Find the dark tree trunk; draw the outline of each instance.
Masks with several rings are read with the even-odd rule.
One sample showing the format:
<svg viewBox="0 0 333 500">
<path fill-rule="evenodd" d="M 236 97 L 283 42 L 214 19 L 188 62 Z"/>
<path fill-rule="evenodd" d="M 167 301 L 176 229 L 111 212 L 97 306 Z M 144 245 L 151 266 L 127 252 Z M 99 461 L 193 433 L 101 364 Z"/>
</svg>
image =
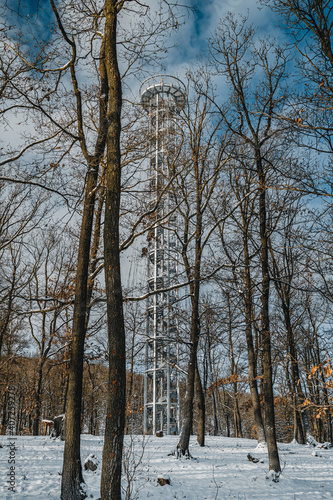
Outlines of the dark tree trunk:
<svg viewBox="0 0 333 500">
<path fill-rule="evenodd" d="M 33 423 L 33 436 L 38 436 L 39 434 L 40 421 L 41 407 L 41 396 L 42 390 L 43 368 L 43 363 L 39 363 L 38 375 L 37 386 L 35 394 L 35 413 Z"/>
<path fill-rule="evenodd" d="M 196 361 L 195 380 L 196 394 L 198 410 L 198 422 L 197 437 L 197 441 L 200 446 L 205 446 L 205 420 L 206 416 L 205 409 L 205 396 L 202 385 L 199 371 L 197 362 Z"/>
<path fill-rule="evenodd" d="M 231 368 L 231 375 L 233 379 L 233 384 L 232 382 L 233 390 L 233 401 L 234 429 L 235 437 L 242 437 L 241 418 L 239 409 L 238 396 L 238 384 L 237 379 L 238 375 L 237 370 L 237 364 L 235 363 L 233 343 L 232 330 L 232 322 L 233 320 L 232 315 L 230 295 L 227 291 L 226 293 L 228 308 L 229 326 L 228 324 L 229 336 L 230 362 Z"/>
<path fill-rule="evenodd" d="M 32 433 L 33 421 L 31 413 L 29 413 L 28 419 L 28 423 L 29 433 Z"/>
<path fill-rule="evenodd" d="M 76 279 L 71 350 L 71 355 L 69 371 L 66 416 L 66 433 L 62 479 L 61 500 L 79 500 L 86 497 L 81 488 L 83 481 L 80 450 L 81 416 L 83 368 L 84 345 L 86 330 L 87 281 L 89 265 L 90 247 L 93 222 L 96 183 L 98 171 L 96 167 L 92 165 L 89 169 L 86 188 L 80 237 Z"/>
<path fill-rule="evenodd" d="M 297 406 L 297 400 L 295 392 L 293 395 L 294 419 L 294 422 L 293 439 L 299 443 L 301 444 L 305 444 L 305 439 L 302 425 L 301 416 Z"/>
<path fill-rule="evenodd" d="M 107 162 L 104 239 L 105 277 L 106 283 L 108 339 L 109 343 L 109 378 L 106 421 L 101 482 L 101 500 L 121 500 L 121 478 L 123 445 L 125 418 L 126 384 L 125 333 L 124 325 L 120 267 L 119 242 L 119 216 L 121 181 L 120 145 L 122 94 L 121 93 L 121 81 L 118 67 L 116 46 L 117 38 L 117 10 L 119 2 L 115 0 L 106 0 L 105 5 L 106 24 L 105 28 L 106 64 L 109 86 L 109 106 L 107 144 Z"/>
<path fill-rule="evenodd" d="M 214 423 L 213 434 L 214 436 L 218 436 L 219 434 L 219 424 L 217 412 L 217 405 L 215 392 L 214 388 L 211 392 L 212 397 L 213 411 L 213 417 Z"/>
<path fill-rule="evenodd" d="M 237 383 L 233 383 L 234 391 L 234 412 L 235 432 L 235 437 L 243 438 L 242 427 L 241 416 L 239 407 Z"/>
<path fill-rule="evenodd" d="M 219 424 L 218 420 L 217 403 L 215 389 L 213 388 L 211 389 L 211 393 L 213 408 L 213 418 L 214 422 L 213 435 L 215 436 L 219 435 Z M 211 380 L 212 383 L 213 379 L 213 375 L 212 377 L 213 372 L 212 368 L 211 351 L 211 341 L 209 328 L 207 329 L 208 349 L 208 361 Z"/>
<path fill-rule="evenodd" d="M 98 271 L 98 262 L 97 257 L 100 244 L 101 235 L 102 215 L 105 197 L 105 173 L 106 167 L 103 165 L 101 177 L 101 185 L 99 194 L 98 198 L 96 211 L 94 219 L 95 219 L 92 243 L 91 247 L 89 272 L 87 290 L 87 305 L 89 306 L 92 298 L 94 284 L 96 271 Z M 86 330 L 88 327 L 89 321 L 91 308 L 87 307 L 86 317 Z"/>
<path fill-rule="evenodd" d="M 326 415 L 327 423 L 327 441 L 332 442 L 332 431 L 331 408 L 329 395 L 327 390 L 328 386 L 324 373 L 322 366 L 321 355 L 320 351 L 318 335 L 316 326 L 312 318 L 312 313 L 310 309 L 310 305 L 307 306 L 311 322 L 313 326 L 314 336 L 314 348 L 316 356 L 317 362 L 316 364 L 320 367 L 319 373 L 322 384 L 323 397 L 325 405 L 327 408 L 327 417 Z M 322 441 L 319 438 L 318 441 Z M 318 382 L 319 384 L 319 380 L 317 378 Z"/>
<path fill-rule="evenodd" d="M 290 311 L 285 301 L 283 299 L 282 303 L 287 333 L 287 337 L 291 363 L 291 373 L 292 379 L 293 397 L 296 403 L 296 424 L 301 443 L 304 443 L 307 439 L 312 441 L 312 433 L 306 409 L 303 405 L 305 398 L 302 389 L 299 371 L 296 348 L 295 344 L 293 331 L 290 319 Z M 301 415 L 305 437 L 300 424 L 300 419 L 299 415 Z M 297 408 L 301 408 L 300 412 Z"/>
<path fill-rule="evenodd" d="M 197 356 L 197 351 L 200 332 L 199 311 L 200 278 L 201 264 L 201 251 L 202 215 L 200 211 L 200 206 L 201 202 L 200 195 L 200 189 L 197 189 L 196 214 L 197 215 L 196 226 L 195 261 L 193 268 L 193 274 L 189 262 L 186 252 L 187 248 L 185 244 L 182 254 L 188 279 L 190 281 L 193 275 L 193 281 L 190 286 L 191 296 L 191 306 L 192 310 L 191 315 L 190 350 L 187 372 L 186 391 L 183 409 L 183 417 L 181 430 L 177 447 L 177 452 L 182 455 L 190 456 L 189 447 L 190 438 L 193 421 L 193 405 L 195 382 L 195 376 Z M 187 241 L 187 231 L 185 230 L 186 236 L 185 241 Z"/>
<path fill-rule="evenodd" d="M 91 391 L 89 411 L 90 411 L 89 424 L 89 434 L 95 435 L 96 421 L 96 408 L 95 410 L 96 405 L 95 396 L 94 398 L 96 385 L 94 380 L 95 374 L 96 373 L 92 373 L 91 368 L 89 363 L 87 363 L 87 368 L 91 385 Z"/>
<path fill-rule="evenodd" d="M 294 439 L 298 440 L 299 438 L 301 444 L 304 444 L 307 440 L 311 442 L 313 438 L 309 421 L 306 408 L 303 405 L 306 399 L 303 393 L 300 377 L 296 346 L 290 313 L 290 283 L 283 284 L 271 244 L 270 247 L 274 271 L 277 278 L 275 281 L 276 288 L 281 300 L 282 308 L 287 336 L 288 350 L 289 350 L 291 367 L 291 380 L 294 408 L 295 406 L 294 417 Z"/>
<path fill-rule="evenodd" d="M 68 395 L 69 376 L 69 375 L 70 374 L 66 374 L 65 387 L 63 398 L 63 404 L 62 413 L 65 414 L 66 412 L 67 403 Z"/>
<path fill-rule="evenodd" d="M 257 360 L 253 343 L 252 324 L 253 313 L 252 312 L 252 281 L 250 271 L 250 260 L 248 246 L 248 231 L 247 222 L 244 221 L 246 225 L 244 229 L 243 243 L 245 271 L 245 295 L 244 299 L 245 313 L 245 330 L 248 355 L 248 373 L 250 390 L 257 435 L 258 444 L 266 443 L 266 439 L 258 389 L 257 380 Z"/>
<path fill-rule="evenodd" d="M 257 150 L 257 163 L 259 186 L 259 208 L 260 230 L 261 252 L 261 273 L 262 279 L 261 302 L 261 329 L 262 337 L 263 367 L 263 387 L 265 402 L 265 427 L 267 442 L 269 462 L 269 469 L 277 473 L 281 472 L 279 457 L 276 439 L 273 386 L 272 375 L 271 344 L 271 339 L 269 317 L 269 293 L 270 283 L 268 253 L 268 240 L 266 224 L 266 181 L 261 159 L 260 152 Z"/>
<path fill-rule="evenodd" d="M 15 261 L 13 268 L 13 271 L 10 292 L 9 290 L 7 309 L 1 322 L 0 329 L 0 360 L 1 358 L 2 351 L 5 335 L 7 331 L 11 316 L 12 312 L 13 304 L 13 298 L 16 282 L 16 280 L 17 266 Z"/>
<path fill-rule="evenodd" d="M 230 415 L 229 408 L 230 400 L 229 396 L 223 386 L 223 402 L 224 412 L 226 420 L 227 433 L 227 437 L 230 437 Z"/>
<path fill-rule="evenodd" d="M 99 124 L 94 153 L 90 155 L 84 133 L 84 116 L 82 108 L 82 100 L 76 75 L 76 49 L 75 42 L 65 35 L 65 31 L 55 5 L 54 0 L 50 0 L 54 12 L 56 16 L 59 28 L 66 41 L 70 44 L 73 56 L 70 65 L 71 78 L 76 100 L 76 112 L 78 132 L 81 150 L 88 167 L 85 190 L 85 194 L 79 244 L 75 290 L 70 364 L 69 369 L 66 415 L 66 433 L 61 490 L 61 500 L 80 500 L 87 497 L 81 487 L 83 480 L 80 453 L 81 414 L 84 346 L 86 331 L 87 299 L 87 290 L 90 254 L 91 239 L 93 224 L 95 201 L 95 195 L 98 177 L 99 165 L 105 149 L 107 122 L 106 116 L 107 112 L 108 86 L 104 63 L 105 47 L 103 42 L 101 46 L 99 63 L 100 75 Z"/>
<path fill-rule="evenodd" d="M 190 287 L 191 291 L 191 299 L 192 307 L 190 341 L 190 349 L 188 366 L 187 371 L 186 391 L 183 412 L 183 417 L 181 430 L 177 446 L 178 452 L 182 455 L 190 456 L 189 449 L 190 436 L 193 424 L 193 405 L 195 381 L 196 363 L 198 342 L 200 329 L 199 324 L 199 285 L 200 267 L 199 265 L 195 271 L 195 276 L 193 285 Z"/>
<path fill-rule="evenodd" d="M 8 395 L 8 391 L 5 391 L 3 401 L 2 417 L 1 422 L 1 430 L 0 435 L 6 435 L 7 427 L 7 407 Z"/>
<path fill-rule="evenodd" d="M 183 417 L 181 431 L 177 447 L 181 455 L 190 456 L 189 449 L 190 436 L 193 422 L 193 404 L 195 380 L 195 375 L 196 355 L 198 342 L 195 340 L 197 337 L 196 326 L 192 322 L 189 359 L 187 371 L 186 391 L 183 409 Z"/>
</svg>

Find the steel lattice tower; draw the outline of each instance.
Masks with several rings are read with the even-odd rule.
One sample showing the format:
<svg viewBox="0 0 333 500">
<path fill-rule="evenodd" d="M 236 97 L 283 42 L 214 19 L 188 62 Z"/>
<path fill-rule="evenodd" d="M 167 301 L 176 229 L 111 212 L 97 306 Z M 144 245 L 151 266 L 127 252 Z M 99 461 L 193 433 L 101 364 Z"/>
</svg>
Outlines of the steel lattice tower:
<svg viewBox="0 0 333 500">
<path fill-rule="evenodd" d="M 176 290 L 162 291 L 176 283 L 177 275 L 176 241 L 173 229 L 176 223 L 176 217 L 172 213 L 174 198 L 167 186 L 170 176 L 170 166 L 175 148 L 177 135 L 175 126 L 178 114 L 185 105 L 186 91 L 184 84 L 173 76 L 159 75 L 148 79 L 142 84 L 140 90 L 141 102 L 149 116 L 149 202 L 151 207 L 156 207 L 154 214 L 155 225 L 148 236 L 147 261 L 147 286 L 149 292 L 156 292 L 147 299 L 147 338 L 145 348 L 144 422 L 144 431 L 154 433 L 161 430 L 168 434 L 179 432 L 180 422 L 180 413 L 177 334 L 178 330 L 177 295 Z"/>
</svg>

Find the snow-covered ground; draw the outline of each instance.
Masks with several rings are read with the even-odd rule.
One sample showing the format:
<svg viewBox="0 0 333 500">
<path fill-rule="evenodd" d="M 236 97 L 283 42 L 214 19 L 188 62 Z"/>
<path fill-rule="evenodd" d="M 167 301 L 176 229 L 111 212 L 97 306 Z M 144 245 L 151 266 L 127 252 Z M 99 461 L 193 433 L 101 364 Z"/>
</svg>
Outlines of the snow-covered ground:
<svg viewBox="0 0 333 500">
<path fill-rule="evenodd" d="M 207 437 L 205 448 L 198 447 L 193 436 L 190 449 L 194 458 L 190 460 L 176 458 L 170 454 L 176 446 L 177 436 L 159 438 L 152 436 L 143 439 L 142 436 L 125 437 L 126 453 L 125 463 L 128 474 L 133 477 L 129 484 L 132 489 L 131 498 L 141 500 L 197 499 L 222 500 L 229 498 L 240 500 L 250 499 L 309 500 L 333 498 L 333 449 L 321 449 L 293 444 L 279 444 L 280 458 L 283 470 L 279 482 L 275 483 L 266 478 L 268 471 L 267 451 L 256 449 L 256 441 L 251 440 L 220 437 Z M 15 441 L 6 436 L 1 436 L 0 461 L 0 499 L 50 499 L 59 500 L 62 464 L 63 442 L 45 437 L 18 436 Z M 99 437 L 82 435 L 82 462 L 91 454 L 95 455 L 99 464 L 96 471 L 84 471 L 84 477 L 87 485 L 88 497 L 96 500 L 99 496 L 100 471 L 103 440 Z M 10 467 L 8 460 L 10 450 L 9 443 L 15 443 L 15 471 L 15 492 L 8 490 Z M 171 480 L 169 485 L 160 486 L 156 480 L 160 477 Z M 257 463 L 250 462 L 247 457 L 248 453 L 261 460 Z M 124 473 L 124 486 L 126 489 L 126 473 Z"/>
</svg>

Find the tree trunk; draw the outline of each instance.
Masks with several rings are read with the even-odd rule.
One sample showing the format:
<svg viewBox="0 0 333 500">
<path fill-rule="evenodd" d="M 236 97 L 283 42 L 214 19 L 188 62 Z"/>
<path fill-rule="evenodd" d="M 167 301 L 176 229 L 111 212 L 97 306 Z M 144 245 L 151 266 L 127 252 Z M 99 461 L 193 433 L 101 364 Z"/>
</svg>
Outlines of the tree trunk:
<svg viewBox="0 0 333 500">
<path fill-rule="evenodd" d="M 97 269 L 97 262 L 98 264 L 97 256 L 100 245 L 101 234 L 102 216 L 103 209 L 105 197 L 105 172 L 106 168 L 104 164 L 102 168 L 101 181 L 100 179 L 101 185 L 97 203 L 97 207 L 94 219 L 95 219 L 92 242 L 91 247 L 90 260 L 90 264 L 88 280 L 87 289 L 87 305 L 89 306 L 92 298 L 93 290 L 95 279 L 95 273 Z M 88 327 L 89 321 L 91 308 L 87 307 L 86 318 L 86 330 Z"/>
<path fill-rule="evenodd" d="M 64 390 L 63 401 L 62 413 L 66 413 L 67 402 L 68 396 L 68 392 L 69 378 L 69 374 L 66 374 L 65 388 Z"/>
<path fill-rule="evenodd" d="M 201 255 L 201 240 L 202 220 L 199 208 L 200 202 L 197 198 L 197 213 L 196 236 L 195 262 L 193 276 L 194 274 L 193 282 L 190 286 L 191 296 L 191 308 L 192 306 L 191 319 L 190 349 L 187 373 L 186 390 L 183 412 L 183 418 L 181 430 L 177 447 L 178 452 L 182 455 L 190 456 L 189 449 L 190 438 L 193 421 L 193 405 L 195 381 L 195 377 L 198 342 L 200 333 L 199 316 L 200 271 Z M 183 255 L 187 276 L 190 281 L 192 277 L 191 269 L 187 257 L 183 249 Z M 197 195 L 198 198 L 198 190 Z"/>
<path fill-rule="evenodd" d="M 39 363 L 38 375 L 37 386 L 35 394 L 35 412 L 33 424 L 33 436 L 38 436 L 39 434 L 40 419 L 41 407 L 41 394 L 42 390 L 43 368 L 43 363 Z"/>
<path fill-rule="evenodd" d="M 197 362 L 196 361 L 195 378 L 196 396 L 197 400 L 198 412 L 198 424 L 197 437 L 197 441 L 200 446 L 205 446 L 205 420 L 206 416 L 205 411 L 205 396 L 202 385 L 199 371 Z"/>
<path fill-rule="evenodd" d="M 325 405 L 327 408 L 327 441 L 332 442 L 333 435 L 332 434 L 332 427 L 330 398 L 329 397 L 327 388 L 329 387 L 325 378 L 324 371 L 323 372 L 321 357 L 319 343 L 317 330 L 314 322 L 312 318 L 312 313 L 310 309 L 310 305 L 307 307 L 313 328 L 314 332 L 314 347 L 317 359 L 317 363 L 320 368 L 319 372 L 322 384 L 323 397 Z"/>
<path fill-rule="evenodd" d="M 302 417 L 300 412 L 298 408 L 297 401 L 296 393 L 293 394 L 294 417 L 294 426 L 293 439 L 299 443 L 301 444 L 305 444 L 305 439 L 302 424 Z"/>
<path fill-rule="evenodd" d="M 229 406 L 230 403 L 229 394 L 227 398 L 226 396 L 227 394 L 223 386 L 223 402 L 224 412 L 226 420 L 227 437 L 230 437 L 230 425 Z"/>
<path fill-rule="evenodd" d="M 8 392 L 9 391 L 5 390 L 3 401 L 3 407 L 1 423 L 1 430 L 0 435 L 6 435 L 7 427 L 7 406 L 8 396 Z"/>
<path fill-rule="evenodd" d="M 297 410 L 296 417 L 298 419 L 296 423 L 302 444 L 306 441 L 312 442 L 313 438 L 311 428 L 308 417 L 306 408 L 303 405 L 306 399 L 303 392 L 300 378 L 298 361 L 293 330 L 291 325 L 289 301 L 289 297 L 282 297 L 282 305 L 287 333 L 287 338 L 291 361 L 291 370 L 293 391 L 293 395 L 295 395 L 296 406 Z M 299 422 L 299 412 L 298 408 L 300 405 L 300 413 L 304 431 L 305 433 L 305 437 Z"/>
<path fill-rule="evenodd" d="M 262 340 L 263 362 L 263 388 L 265 400 L 265 426 L 267 442 L 269 462 L 269 469 L 279 474 L 281 470 L 276 438 L 273 385 L 272 376 L 271 347 L 271 341 L 269 317 L 269 291 L 270 283 L 268 253 L 268 241 L 266 225 L 266 180 L 263 170 L 260 152 L 257 151 L 257 162 L 259 186 L 259 207 L 260 229 L 261 253 L 261 271 L 262 279 L 261 302 L 261 326 Z"/>
<path fill-rule="evenodd" d="M 81 487 L 83 481 L 80 454 L 81 413 L 84 345 L 86 330 L 87 300 L 87 290 L 89 267 L 91 239 L 93 224 L 95 201 L 95 194 L 97 185 L 99 165 L 105 149 L 107 126 L 106 116 L 107 112 L 108 84 L 105 69 L 105 43 L 101 44 L 99 64 L 100 76 L 99 121 L 98 132 L 93 156 L 89 154 L 84 133 L 84 129 L 81 94 L 75 72 L 76 54 L 76 47 L 74 41 L 70 42 L 73 56 L 70 66 L 71 78 L 77 106 L 77 124 L 81 149 L 88 166 L 85 194 L 80 236 L 75 287 L 75 293 L 71 350 L 71 356 L 69 370 L 66 419 L 66 433 L 61 492 L 61 500 L 79 500 L 86 497 Z M 54 1 L 50 0 L 62 33 L 65 33 Z M 66 41 L 70 41 L 66 35 Z"/>
<path fill-rule="evenodd" d="M 202 190 L 200 183 L 198 162 L 195 160 L 194 165 L 196 184 L 196 203 L 195 246 L 195 260 L 192 269 L 189 263 L 187 251 L 188 249 L 188 220 L 186 221 L 185 230 L 185 234 L 182 253 L 186 274 L 190 283 L 191 301 L 191 317 L 190 350 L 187 373 L 186 392 L 183 413 L 183 418 L 181 430 L 177 447 L 178 452 L 182 455 L 190 456 L 189 449 L 190 434 L 193 422 L 193 405 L 198 343 L 200 334 L 199 304 L 202 248 L 201 244 L 202 226 L 202 214 L 201 210 Z"/>
<path fill-rule="evenodd" d="M 213 388 L 211 389 L 211 393 L 213 408 L 213 416 L 214 424 L 213 435 L 215 436 L 219 435 L 219 426 L 217 409 L 217 405 L 215 389 Z M 207 329 L 208 351 L 208 360 L 210 375 L 210 382 L 212 385 L 213 381 L 213 371 L 212 367 L 211 350 L 211 344 L 210 331 L 208 327 Z"/>
<path fill-rule="evenodd" d="M 306 409 L 303 405 L 305 398 L 302 390 L 297 355 L 297 351 L 295 343 L 294 333 L 291 320 L 290 291 L 291 282 L 282 283 L 285 281 L 281 279 L 280 272 L 273 251 L 272 245 L 270 243 L 270 249 L 273 262 L 273 267 L 276 279 L 275 280 L 275 286 L 280 298 L 281 302 L 287 336 L 287 346 L 290 354 L 291 372 L 291 388 L 293 397 L 294 411 L 294 439 L 297 440 L 299 439 L 301 444 L 305 444 L 306 439 L 312 441 L 313 439 L 309 422 Z M 305 431 L 306 436 L 303 435 Z M 283 255 L 287 258 L 286 254 Z"/>
<path fill-rule="evenodd" d="M 17 265 L 15 260 L 14 262 L 12 278 L 11 285 L 8 297 L 8 302 L 6 311 L 0 325 L 0 360 L 1 358 L 4 338 L 7 331 L 10 320 L 11 315 L 12 313 L 13 303 L 13 299 L 16 282 Z"/>
<path fill-rule="evenodd" d="M 239 408 L 238 395 L 238 386 L 237 382 L 233 382 L 233 391 L 234 419 L 234 425 L 235 437 L 243 438 L 241 422 L 241 417 Z"/>
<path fill-rule="evenodd" d="M 189 449 L 189 445 L 192 426 L 193 420 L 193 401 L 194 395 L 195 373 L 196 356 L 197 346 L 197 342 L 191 340 L 190 352 L 187 372 L 186 391 L 183 410 L 183 417 L 181 431 L 178 442 L 177 447 L 181 455 L 190 456 Z M 192 334 L 191 337 L 192 340 Z"/>
<path fill-rule="evenodd" d="M 105 24 L 106 64 L 109 86 L 109 106 L 107 144 L 107 161 L 104 242 L 105 274 L 107 303 L 107 318 L 109 349 L 109 375 L 106 420 L 101 482 L 101 500 L 121 500 L 121 478 L 123 445 L 125 418 L 126 380 L 125 336 L 120 269 L 119 240 L 119 216 L 121 181 L 120 144 L 122 96 L 121 91 L 121 81 L 118 67 L 116 46 L 117 38 L 117 14 L 118 2 L 114 0 L 106 0 L 105 5 L 106 26 Z"/>
<path fill-rule="evenodd" d="M 199 282 L 197 279 L 192 288 L 192 294 L 191 299 L 192 303 L 191 326 L 189 359 L 187 371 L 186 391 L 183 412 L 183 417 L 181 430 L 177 447 L 178 451 L 182 455 L 190 456 L 189 449 L 189 444 L 193 421 L 193 405 L 195 381 L 196 362 L 199 332 L 199 312 L 198 308 L 199 294 Z"/>
<path fill-rule="evenodd" d="M 83 481 L 80 451 L 81 416 L 82 394 L 83 365 L 84 345 L 86 330 L 87 281 L 88 275 L 91 237 L 93 224 L 95 193 L 98 171 L 98 165 L 91 165 L 88 172 L 80 236 L 75 289 L 75 294 L 70 366 L 69 370 L 66 419 L 66 433 L 61 491 L 61 500 L 80 500 L 86 496 L 81 487 Z"/>
<path fill-rule="evenodd" d="M 250 272 L 250 260 L 248 248 L 248 241 L 247 226 L 244 232 L 243 240 L 245 271 L 245 295 L 244 299 L 245 305 L 245 330 L 248 355 L 248 369 L 249 383 L 256 429 L 258 442 L 259 445 L 266 443 L 266 438 L 263 421 L 257 382 L 257 360 L 253 343 L 252 326 L 252 282 Z"/>
<path fill-rule="evenodd" d="M 229 292 L 225 292 L 227 297 L 228 311 L 229 322 L 228 326 L 230 355 L 231 375 L 233 380 L 232 384 L 233 388 L 233 401 L 234 429 L 235 437 L 241 437 L 242 439 L 241 418 L 239 409 L 238 396 L 238 386 L 237 379 L 238 375 L 237 370 L 237 364 L 235 363 L 233 343 L 232 332 L 232 315 L 230 295 Z"/>
</svg>

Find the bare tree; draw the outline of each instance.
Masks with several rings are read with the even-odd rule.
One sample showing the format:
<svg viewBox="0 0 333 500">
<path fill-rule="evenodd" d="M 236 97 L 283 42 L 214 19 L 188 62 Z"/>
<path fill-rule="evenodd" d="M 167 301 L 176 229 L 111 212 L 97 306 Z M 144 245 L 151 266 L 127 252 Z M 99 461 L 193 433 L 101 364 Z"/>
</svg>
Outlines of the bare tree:
<svg viewBox="0 0 333 500">
<path fill-rule="evenodd" d="M 46 363 L 55 353 L 58 349 L 55 345 L 59 337 L 59 331 L 64 328 L 67 322 L 66 314 L 64 314 L 65 309 L 71 306 L 72 300 L 72 284 L 74 277 L 74 269 L 73 262 L 74 253 L 68 241 L 63 242 L 57 233 L 56 228 L 52 227 L 46 234 L 35 236 L 38 245 L 30 243 L 31 265 L 31 278 L 28 285 L 28 311 L 23 311 L 28 319 L 28 323 L 30 327 L 30 332 L 38 353 L 36 357 L 37 364 L 34 391 L 33 435 L 39 435 L 45 370 Z"/>
<path fill-rule="evenodd" d="M 193 418 L 193 407 L 194 389 L 196 385 L 200 413 L 198 442 L 204 446 L 204 400 L 197 358 L 197 352 L 200 335 L 200 287 L 205 274 L 201 268 L 205 257 L 204 253 L 208 248 L 212 235 L 217 224 L 208 217 L 209 209 L 215 198 L 221 172 L 226 161 L 225 150 L 225 138 L 218 137 L 218 133 L 220 122 L 214 123 L 211 112 L 210 80 L 208 75 L 202 67 L 201 70 L 189 76 L 189 81 L 193 87 L 194 93 L 199 88 L 202 92 L 197 92 L 186 108 L 183 127 L 184 131 L 184 144 L 181 158 L 177 158 L 176 164 L 171 167 L 176 169 L 177 174 L 173 188 L 173 193 L 179 214 L 178 228 L 176 232 L 186 279 L 189 285 L 191 308 L 191 316 L 189 344 L 190 348 L 187 372 L 186 392 L 183 410 L 182 426 L 177 449 L 180 454 L 189 456 L 189 444 Z"/>
<path fill-rule="evenodd" d="M 269 251 L 268 242 L 269 230 L 267 226 L 267 176 L 270 168 L 274 168 L 272 149 L 275 139 L 282 132 L 283 126 L 279 128 L 273 119 L 273 113 L 283 105 L 282 100 L 277 98 L 281 91 L 286 69 L 286 57 L 281 49 L 270 42 L 262 41 L 257 49 L 254 42 L 254 29 L 246 26 L 246 19 L 242 18 L 238 21 L 230 15 L 221 22 L 210 42 L 210 51 L 212 64 L 218 74 L 225 76 L 231 88 L 232 95 L 231 104 L 219 109 L 230 131 L 243 140 L 251 150 L 250 157 L 257 176 L 260 250 L 261 284 L 261 327 L 263 362 L 263 385 L 265 400 L 265 426 L 269 457 L 269 465 L 274 481 L 281 470 L 276 441 L 272 374 L 271 341 L 269 310 L 270 281 L 269 266 Z M 257 77 L 260 82 L 260 92 L 255 83 Z"/>
<path fill-rule="evenodd" d="M 120 488 L 125 382 L 125 355 L 119 256 L 120 149 L 120 121 L 122 106 L 121 85 L 117 49 L 127 63 L 122 75 L 133 74 L 134 69 L 156 59 L 156 42 L 161 34 L 176 28 L 174 9 L 166 1 L 155 17 L 151 16 L 149 7 L 138 2 L 127 7 L 127 2 L 107 1 L 101 4 L 93 1 L 76 4 L 65 1 L 57 4 L 50 0 L 54 22 L 46 40 L 31 36 L 35 48 L 27 54 L 20 38 L 21 32 L 6 40 L 6 48 L 18 56 L 18 60 L 35 76 L 33 82 L 11 78 L 10 87 L 20 101 L 15 101 L 16 109 L 24 109 L 30 115 L 39 118 L 38 127 L 45 133 L 40 141 L 23 136 L 23 147 L 8 151 L 6 162 L 22 159 L 27 150 L 33 149 L 45 162 L 57 149 L 56 160 L 46 165 L 41 174 L 42 178 L 53 177 L 62 186 L 69 176 L 68 170 L 59 168 L 65 160 L 78 167 L 78 178 L 85 178 L 83 210 L 78 254 L 68 391 L 66 438 L 62 479 L 62 499 L 80 499 L 85 496 L 80 458 L 80 433 L 84 342 L 87 323 L 87 301 L 90 293 L 87 289 L 91 239 L 99 166 L 107 146 L 105 225 L 104 235 L 109 341 L 110 380 L 109 403 L 102 477 L 102 498 L 120 498 Z M 124 23 L 128 21 L 127 16 L 137 17 L 137 32 L 130 33 L 125 27 L 121 32 L 120 12 Z M 87 86 L 81 83 L 79 72 L 92 69 L 93 76 L 89 75 Z M 109 438 L 116 428 L 119 440 L 113 444 Z M 18 179 L 22 182 L 42 184 L 34 179 Z M 116 399 L 114 393 L 114 380 L 120 385 Z M 114 447 L 111 462 L 108 448 L 109 444 Z M 38 178 L 38 162 L 34 161 L 35 174 Z M 46 189 L 52 189 L 44 183 Z M 109 489 L 110 481 L 113 487 Z"/>
<path fill-rule="evenodd" d="M 120 266 L 119 223 L 121 184 L 121 150 L 120 146 L 122 98 L 122 85 L 118 62 L 117 49 L 118 34 L 117 29 L 121 12 L 126 12 L 127 1 L 106 0 L 104 9 L 105 17 L 105 61 L 109 88 L 106 175 L 105 221 L 104 228 L 104 249 L 109 353 L 109 383 L 107 405 L 107 410 L 101 482 L 101 500 L 121 500 L 121 477 L 126 398 L 126 355 L 125 334 Z M 164 26 L 169 28 L 169 20 L 174 18 L 174 13 L 165 1 L 167 17 Z M 149 14 L 149 7 L 138 3 L 136 7 L 143 10 L 137 10 L 134 15 L 144 12 Z"/>
<path fill-rule="evenodd" d="M 257 214 L 258 192 L 254 187 L 256 183 L 254 170 L 248 162 L 247 151 L 245 144 L 236 142 L 235 153 L 228 163 L 229 181 L 224 187 L 225 194 L 229 191 L 228 207 L 233 203 L 237 204 L 237 209 L 223 225 L 219 225 L 219 236 L 226 256 L 231 265 L 231 272 L 228 280 L 223 276 L 216 277 L 220 287 L 228 294 L 233 282 L 233 287 L 243 303 L 243 311 L 245 324 L 244 328 L 246 337 L 248 360 L 248 375 L 257 435 L 259 443 L 266 443 L 266 439 L 258 389 L 258 351 L 260 347 L 260 338 L 254 339 L 254 320 L 258 308 L 255 303 L 254 292 L 257 285 L 257 276 L 255 260 L 258 254 L 257 250 L 253 246 L 253 241 L 256 237 L 257 227 Z M 231 198 L 232 193 L 235 199 Z"/>
</svg>

